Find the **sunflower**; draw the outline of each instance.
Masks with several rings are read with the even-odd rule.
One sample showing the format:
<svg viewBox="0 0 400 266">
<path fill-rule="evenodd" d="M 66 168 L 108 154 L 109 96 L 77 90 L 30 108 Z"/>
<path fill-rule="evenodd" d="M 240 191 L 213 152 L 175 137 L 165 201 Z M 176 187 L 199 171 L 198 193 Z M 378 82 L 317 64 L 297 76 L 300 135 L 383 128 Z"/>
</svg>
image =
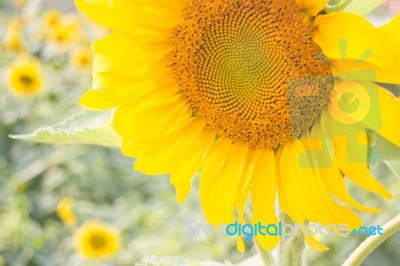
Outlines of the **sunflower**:
<svg viewBox="0 0 400 266">
<path fill-rule="evenodd" d="M 12 31 L 13 32 L 8 32 L 4 37 L 3 43 L 4 49 L 5 51 L 10 52 L 16 52 L 23 51 L 25 48 L 25 46 L 23 38 L 20 32 Z"/>
<path fill-rule="evenodd" d="M 60 11 L 54 10 L 50 10 L 43 15 L 44 19 L 43 20 L 46 32 L 44 34 L 48 39 L 50 43 L 55 45 L 59 48 L 64 48 L 78 42 L 81 38 L 81 31 L 79 23 L 79 19 L 75 16 L 71 14 L 67 15 L 61 15 Z"/>
<path fill-rule="evenodd" d="M 91 69 L 93 60 L 92 57 L 92 52 L 89 46 L 87 45 L 83 45 L 78 47 L 72 52 L 70 60 L 72 65 L 79 70 Z"/>
<path fill-rule="evenodd" d="M 49 40 L 50 42 L 59 46 L 62 47 L 70 45 L 76 40 L 76 36 L 77 30 L 76 25 L 72 24 L 63 24 L 56 26 L 50 31 L 49 36 Z"/>
<path fill-rule="evenodd" d="M 62 19 L 62 15 L 60 11 L 55 9 L 50 9 L 43 13 L 42 18 L 43 23 L 46 28 L 47 29 L 51 29 L 59 25 Z"/>
<path fill-rule="evenodd" d="M 61 199 L 57 205 L 57 209 L 56 210 L 58 215 L 64 223 L 65 225 L 70 226 L 74 226 L 76 223 L 76 217 L 72 209 L 74 204 L 74 201 L 72 197 L 65 197 Z"/>
<path fill-rule="evenodd" d="M 35 95 L 39 93 L 43 90 L 43 79 L 41 67 L 40 63 L 36 59 L 30 58 L 23 58 L 9 66 L 7 78 L 9 87 L 12 92 L 16 95 L 24 95 L 28 96 L 31 95 Z"/>
<path fill-rule="evenodd" d="M 25 50 L 26 47 L 25 42 L 22 35 L 22 22 L 21 20 L 17 18 L 13 18 L 8 24 L 3 39 L 3 46 L 5 51 L 10 52 L 19 52 Z"/>
<path fill-rule="evenodd" d="M 119 232 L 115 229 L 104 223 L 96 221 L 87 221 L 74 233 L 74 237 L 76 244 L 77 250 L 79 254 L 88 259 L 106 259 L 115 255 L 120 249 L 120 245 Z"/>
<path fill-rule="evenodd" d="M 150 175 L 169 174 L 170 182 L 175 186 L 178 201 L 182 202 L 190 191 L 194 176 L 199 173 L 200 200 L 207 220 L 213 224 L 234 222 L 236 210 L 238 222 L 243 223 L 243 213 L 249 194 L 252 202 L 252 222 L 266 224 L 279 222 L 273 205 L 277 199 L 281 208 L 295 223 L 304 224 L 309 221 L 324 224 L 348 224 L 350 229 L 360 226 L 362 221 L 349 207 L 372 213 L 380 211 L 357 203 L 347 192 L 344 176 L 359 186 L 388 199 L 393 196 L 368 172 L 367 156 L 369 140 L 366 130 L 373 130 L 396 145 L 400 145 L 400 126 L 393 115 L 400 113 L 400 101 L 377 84 L 392 83 L 400 84 L 400 16 L 380 28 L 375 27 L 363 17 L 352 13 L 339 12 L 328 14 L 321 12 L 329 0 L 246 0 L 168 1 L 164 0 L 130 1 L 126 0 L 94 1 L 76 0 L 78 8 L 90 18 L 115 32 L 93 43 L 94 54 L 93 89 L 87 92 L 80 101 L 83 106 L 94 110 L 116 109 L 112 124 L 122 138 L 122 151 L 124 155 L 136 158 L 134 169 Z M 279 241 L 278 237 L 256 236 L 257 240 L 264 249 L 274 248 Z M 325 246 L 306 234 L 306 241 L 314 248 L 324 250 Z M 239 240 L 238 247 L 243 252 L 243 243 Z"/>
</svg>

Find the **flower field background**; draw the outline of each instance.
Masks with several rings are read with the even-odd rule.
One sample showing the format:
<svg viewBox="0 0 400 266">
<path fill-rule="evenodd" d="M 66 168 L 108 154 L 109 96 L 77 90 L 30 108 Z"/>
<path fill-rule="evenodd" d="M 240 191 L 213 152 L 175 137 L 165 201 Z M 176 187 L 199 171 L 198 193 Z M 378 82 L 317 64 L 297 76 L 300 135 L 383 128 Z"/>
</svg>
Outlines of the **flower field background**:
<svg viewBox="0 0 400 266">
<path fill-rule="evenodd" d="M 133 161 L 122 156 L 119 149 L 87 145 L 43 144 L 12 139 L 8 135 L 32 132 L 42 125 L 53 125 L 67 117 L 83 111 L 78 105 L 80 96 L 91 87 L 91 73 L 92 57 L 90 42 L 106 34 L 107 30 L 101 28 L 80 15 L 75 9 L 73 1 L 0 0 L 0 35 L 1 39 L 0 60 L 0 265 L 41 265 L 133 265 L 140 262 L 156 265 L 161 262 L 165 265 L 215 265 L 226 264 L 257 265 L 259 259 L 253 256 L 256 252 L 253 242 L 246 242 L 246 254 L 240 254 L 236 248 L 236 238 L 225 235 L 220 236 L 192 235 L 188 234 L 188 225 L 193 219 L 198 223 L 206 223 L 199 202 L 197 189 L 193 189 L 187 200 L 181 206 L 176 202 L 174 190 L 166 176 L 146 176 L 133 170 Z M 395 200 L 385 201 L 369 193 L 351 191 L 355 198 L 367 205 L 382 208 L 383 214 L 362 216 L 366 225 L 382 225 L 400 212 L 400 206 L 397 201 L 400 195 L 400 181 L 395 174 L 400 175 L 399 154 L 396 150 L 396 162 L 386 163 L 371 159 L 371 169 L 385 186 L 391 190 Z M 326 252 L 307 251 L 307 261 L 312 265 L 339 265 L 365 237 L 350 236 L 346 238 L 330 237 L 321 239 L 332 249 Z M 382 245 L 369 258 L 364 265 L 398 265 L 400 258 L 400 235 L 396 234 Z M 383 20 L 389 4 L 374 12 L 373 18 L 377 21 Z"/>
</svg>

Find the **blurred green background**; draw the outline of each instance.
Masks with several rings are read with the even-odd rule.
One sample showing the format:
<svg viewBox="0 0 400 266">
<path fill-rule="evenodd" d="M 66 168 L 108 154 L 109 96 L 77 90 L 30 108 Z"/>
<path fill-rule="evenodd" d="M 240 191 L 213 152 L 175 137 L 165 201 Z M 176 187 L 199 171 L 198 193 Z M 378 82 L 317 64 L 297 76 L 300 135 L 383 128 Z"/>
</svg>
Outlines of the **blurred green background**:
<svg viewBox="0 0 400 266">
<path fill-rule="evenodd" d="M 235 239 L 228 236 L 190 236 L 187 231 L 188 224 L 193 220 L 198 224 L 205 222 L 198 199 L 197 183 L 187 200 L 179 206 L 175 199 L 175 193 L 166 176 L 155 176 L 149 177 L 133 171 L 133 160 L 122 156 L 118 149 L 80 145 L 50 145 L 33 143 L 10 139 L 7 135 L 31 132 L 40 126 L 53 124 L 80 110 L 78 99 L 91 85 L 90 61 L 85 57 L 79 65 L 72 62 L 77 49 L 106 34 L 106 30 L 92 24 L 76 12 L 72 1 L 0 0 L 0 35 L 2 42 L 0 55 L 0 265 L 50 265 L 132 265 L 136 262 L 147 262 L 151 266 L 161 261 L 166 265 L 212 265 L 227 264 L 258 265 L 258 260 L 254 246 L 249 242 L 245 255 L 237 252 Z M 89 260 L 78 255 L 72 235 L 82 223 L 89 220 L 98 220 L 121 231 L 121 249 L 116 255 L 106 260 Z M 400 181 L 385 163 L 376 163 L 370 168 L 395 196 L 393 201 L 385 201 L 365 191 L 349 186 L 355 198 L 364 204 L 383 208 L 383 213 L 376 215 L 362 215 L 366 225 L 382 225 L 400 212 L 398 201 L 400 194 Z M 10 65 L 18 59 L 28 55 L 40 62 L 44 89 L 39 94 L 25 95 L 15 95 L 7 83 Z M 349 235 L 348 239 L 330 237 L 322 240 L 332 249 L 326 252 L 307 251 L 308 265 L 339 265 L 364 238 Z M 398 233 L 386 242 L 370 256 L 365 265 L 400 265 L 400 237 Z M 77 221 L 70 225 L 65 224 L 57 213 L 58 203 L 67 196 L 73 199 L 71 210 Z M 57 9 L 57 27 L 63 27 L 64 23 L 75 27 L 71 36 L 64 36 L 51 26 L 52 12 L 47 12 L 51 9 Z M 12 34 L 21 36 L 23 47 L 11 49 L 9 39 Z M 384 11 L 380 10 L 374 15 L 378 20 Z M 14 21 L 19 21 L 20 27 L 12 29 Z"/>
</svg>

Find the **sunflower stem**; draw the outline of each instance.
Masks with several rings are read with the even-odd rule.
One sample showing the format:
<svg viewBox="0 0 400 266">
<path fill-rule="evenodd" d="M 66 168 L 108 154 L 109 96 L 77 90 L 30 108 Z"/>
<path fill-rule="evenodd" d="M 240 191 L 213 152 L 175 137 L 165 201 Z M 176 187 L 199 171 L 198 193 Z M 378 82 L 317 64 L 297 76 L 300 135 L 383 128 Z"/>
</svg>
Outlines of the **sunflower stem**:
<svg viewBox="0 0 400 266">
<path fill-rule="evenodd" d="M 400 231 L 400 214 L 394 218 L 387 223 L 383 227 L 383 235 L 378 235 L 370 236 L 363 242 L 361 244 L 349 257 L 344 263 L 343 266 L 357 266 L 361 265 L 368 256 L 371 253 L 382 243 L 391 236 L 395 234 L 396 232 Z"/>
<path fill-rule="evenodd" d="M 304 236 L 300 229 L 295 236 L 288 236 L 290 237 L 281 238 L 279 246 L 279 266 L 301 266 L 305 265 L 304 250 L 305 247 Z M 280 210 L 280 222 L 284 225 L 289 224 L 294 225 L 294 223 L 287 214 Z"/>
<path fill-rule="evenodd" d="M 257 252 L 261 258 L 262 261 L 264 266 L 270 266 L 275 265 L 275 263 L 270 251 L 263 249 L 256 240 L 257 239 L 253 238 L 253 241 L 256 248 Z M 244 212 L 244 216 L 243 216 L 245 223 L 252 224 L 251 215 L 251 214 L 250 210 L 246 208 Z"/>
</svg>

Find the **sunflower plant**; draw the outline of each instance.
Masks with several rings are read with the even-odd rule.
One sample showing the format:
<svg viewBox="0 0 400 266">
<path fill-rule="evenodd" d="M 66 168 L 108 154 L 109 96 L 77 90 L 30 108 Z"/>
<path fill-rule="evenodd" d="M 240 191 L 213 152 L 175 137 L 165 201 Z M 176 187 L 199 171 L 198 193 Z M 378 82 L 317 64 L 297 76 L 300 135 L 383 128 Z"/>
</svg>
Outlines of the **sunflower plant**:
<svg viewBox="0 0 400 266">
<path fill-rule="evenodd" d="M 371 160 L 383 161 L 399 177 L 400 124 L 397 117 L 400 112 L 399 90 L 392 86 L 400 83 L 400 15 L 379 26 L 372 24 L 366 16 L 384 1 L 338 0 L 240 0 L 172 1 L 156 0 L 140 1 L 118 0 L 76 0 L 76 7 L 88 17 L 113 32 L 91 44 L 94 54 L 92 88 L 81 97 L 80 103 L 84 108 L 103 112 L 86 111 L 53 127 L 42 128 L 31 134 L 15 137 L 34 141 L 96 144 L 120 148 L 125 156 L 135 158 L 134 169 L 148 175 L 167 175 L 176 192 L 177 202 L 182 203 L 188 195 L 195 177 L 199 177 L 199 198 L 207 221 L 212 224 L 251 223 L 275 224 L 282 222 L 306 225 L 311 222 L 326 225 L 348 224 L 351 229 L 364 225 L 357 211 L 375 214 L 382 211 L 376 206 L 367 206 L 355 200 L 348 191 L 348 181 L 385 199 L 392 199 L 393 195 L 370 171 Z M 255 242 L 267 265 L 272 264 L 268 251 L 280 245 L 279 265 L 302 265 L 305 244 L 319 252 L 330 248 L 302 230 L 294 239 L 286 240 L 271 235 L 255 235 Z M 388 223 L 385 235 L 368 238 L 346 261 L 344 265 L 359 265 L 371 251 L 400 228 L 399 216 Z M 242 238 L 237 237 L 238 251 L 245 252 L 245 244 Z"/>
</svg>

